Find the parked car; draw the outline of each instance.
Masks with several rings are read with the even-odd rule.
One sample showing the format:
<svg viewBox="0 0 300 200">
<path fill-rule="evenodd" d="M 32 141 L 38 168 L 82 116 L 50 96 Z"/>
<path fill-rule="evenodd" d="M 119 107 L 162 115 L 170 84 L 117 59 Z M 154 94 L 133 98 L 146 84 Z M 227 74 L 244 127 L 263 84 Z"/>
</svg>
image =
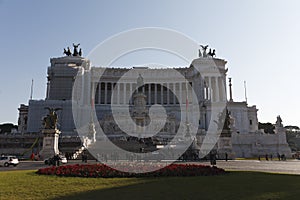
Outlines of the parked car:
<svg viewBox="0 0 300 200">
<path fill-rule="evenodd" d="M 44 163 L 47 165 L 55 165 L 55 164 L 56 159 L 54 155 L 53 157 L 51 157 L 45 160 Z M 59 155 L 59 162 L 63 164 L 66 164 L 68 162 L 65 156 L 63 155 Z"/>
<path fill-rule="evenodd" d="M 66 157 L 62 155 L 60 155 L 60 162 L 63 164 L 67 164 L 67 162 L 68 162 Z"/>
<path fill-rule="evenodd" d="M 19 161 L 17 157 L 15 156 L 1 156 L 0 159 L 0 166 L 10 167 L 8 166 L 13 165 L 14 167 L 18 165 L 19 163 Z"/>
</svg>

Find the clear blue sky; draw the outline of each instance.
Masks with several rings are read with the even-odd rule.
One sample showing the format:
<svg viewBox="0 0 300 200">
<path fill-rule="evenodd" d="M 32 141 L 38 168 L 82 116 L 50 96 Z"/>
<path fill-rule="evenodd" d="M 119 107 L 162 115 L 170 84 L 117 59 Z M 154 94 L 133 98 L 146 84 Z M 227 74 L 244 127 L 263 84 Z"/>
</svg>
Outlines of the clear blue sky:
<svg viewBox="0 0 300 200">
<path fill-rule="evenodd" d="M 247 80 L 247 88 L 249 105 L 256 105 L 259 109 L 258 117 L 261 122 L 275 122 L 277 115 L 281 115 L 284 125 L 300 125 L 300 109 L 298 104 L 300 97 L 298 90 L 300 70 L 299 58 L 300 30 L 300 1 L 253 0 L 249 1 L 230 0 L 218 1 L 179 1 L 172 0 L 132 1 L 79 1 L 75 0 L 69 1 L 54 0 L 50 1 L 32 1 L 0 0 L 0 60 L 1 64 L 0 83 L 0 123 L 9 122 L 17 123 L 18 114 L 17 107 L 22 103 L 27 104 L 30 94 L 31 79 L 34 79 L 34 99 L 45 99 L 46 83 L 46 73 L 50 57 L 57 57 L 62 56 L 62 49 L 74 43 L 80 42 L 85 55 L 101 42 L 110 36 L 129 29 L 143 27 L 162 27 L 176 30 L 185 34 L 202 44 L 208 44 L 217 50 L 217 56 L 228 61 L 228 76 L 233 78 L 233 95 L 235 101 L 244 101 L 243 81 Z"/>
</svg>

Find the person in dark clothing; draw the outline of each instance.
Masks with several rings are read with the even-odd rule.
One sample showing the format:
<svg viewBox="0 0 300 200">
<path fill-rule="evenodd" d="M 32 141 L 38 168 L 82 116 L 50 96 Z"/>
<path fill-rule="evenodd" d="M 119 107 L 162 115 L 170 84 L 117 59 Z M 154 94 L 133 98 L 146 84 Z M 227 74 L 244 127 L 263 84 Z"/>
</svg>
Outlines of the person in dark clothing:
<svg viewBox="0 0 300 200">
<path fill-rule="evenodd" d="M 59 164 L 60 158 L 58 154 L 57 154 L 52 158 L 53 162 L 53 166 L 59 166 Z"/>
<path fill-rule="evenodd" d="M 82 156 L 82 162 L 83 162 L 87 163 L 87 159 L 88 157 L 85 151 L 84 153 L 83 151 Z"/>
<path fill-rule="evenodd" d="M 281 158 L 281 157 L 279 153 L 277 153 L 277 157 L 280 162 Z"/>
<path fill-rule="evenodd" d="M 211 165 L 214 165 L 212 166 L 216 165 L 216 153 L 212 152 L 210 152 L 210 161 Z"/>
<path fill-rule="evenodd" d="M 88 155 L 86 153 L 84 156 L 84 162 L 87 163 Z"/>
<path fill-rule="evenodd" d="M 85 153 L 83 151 L 81 157 L 82 158 L 82 162 L 85 162 Z"/>
</svg>

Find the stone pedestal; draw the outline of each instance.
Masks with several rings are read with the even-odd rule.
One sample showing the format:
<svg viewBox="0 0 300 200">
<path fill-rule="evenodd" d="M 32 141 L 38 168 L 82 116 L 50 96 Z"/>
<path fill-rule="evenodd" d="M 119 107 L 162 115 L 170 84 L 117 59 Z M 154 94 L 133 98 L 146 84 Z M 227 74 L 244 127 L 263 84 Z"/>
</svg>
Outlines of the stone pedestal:
<svg viewBox="0 0 300 200">
<path fill-rule="evenodd" d="M 228 155 L 228 159 L 233 159 L 235 158 L 235 154 L 232 147 L 232 142 L 231 137 L 220 137 L 217 143 L 218 147 L 217 151 L 218 153 L 218 158 L 221 159 L 225 159 L 226 155 L 225 157 L 226 153 Z"/>
<path fill-rule="evenodd" d="M 40 155 L 41 155 L 43 159 L 48 159 L 46 158 L 52 157 L 57 154 L 59 153 L 58 144 L 58 142 L 60 131 L 56 129 L 43 129 L 42 132 L 44 136 L 43 139 L 43 147 L 41 151 L 40 150 Z"/>
<path fill-rule="evenodd" d="M 138 138 L 145 137 L 145 131 L 144 127 L 147 123 L 149 120 L 147 116 L 148 110 L 147 112 L 146 103 L 146 95 L 144 94 L 141 91 L 134 94 L 133 99 L 133 103 L 134 105 L 132 111 L 132 117 L 136 124 L 135 130 Z"/>
<path fill-rule="evenodd" d="M 92 120 L 89 124 L 89 128 L 88 137 L 90 139 L 91 143 L 95 143 L 96 141 L 96 134 L 95 125 L 93 121 Z"/>
</svg>

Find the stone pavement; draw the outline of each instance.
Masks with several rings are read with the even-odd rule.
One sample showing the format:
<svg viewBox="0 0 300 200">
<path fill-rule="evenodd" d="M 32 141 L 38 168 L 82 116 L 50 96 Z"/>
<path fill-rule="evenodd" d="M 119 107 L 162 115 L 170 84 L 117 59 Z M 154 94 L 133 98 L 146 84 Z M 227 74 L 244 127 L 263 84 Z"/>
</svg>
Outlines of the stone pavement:
<svg viewBox="0 0 300 200">
<path fill-rule="evenodd" d="M 300 160 L 277 161 L 268 161 L 248 160 L 237 160 L 221 161 L 217 160 L 217 167 L 220 167 L 226 170 L 243 171 L 255 171 L 266 172 L 277 173 L 292 174 L 296 174 L 300 175 Z M 210 164 L 207 162 L 205 162 L 205 164 Z"/>
<path fill-rule="evenodd" d="M 217 160 L 217 166 L 226 170 L 241 171 L 253 171 L 268 172 L 275 173 L 292 174 L 296 174 L 300 175 L 300 160 L 277 161 L 273 161 L 243 160 L 231 160 L 227 161 L 221 160 Z M 9 166 L 11 167 L 0 167 L 0 171 L 23 170 L 36 170 L 40 168 L 48 167 L 48 165 L 45 165 L 43 161 L 21 161 L 17 167 Z M 195 164 L 210 165 L 210 162 L 178 162 L 176 163 L 186 164 L 191 163 Z M 70 164 L 82 164 L 82 162 L 78 160 L 72 160 L 67 163 Z M 96 163 L 94 160 L 89 160 L 88 163 L 91 164 Z"/>
</svg>

